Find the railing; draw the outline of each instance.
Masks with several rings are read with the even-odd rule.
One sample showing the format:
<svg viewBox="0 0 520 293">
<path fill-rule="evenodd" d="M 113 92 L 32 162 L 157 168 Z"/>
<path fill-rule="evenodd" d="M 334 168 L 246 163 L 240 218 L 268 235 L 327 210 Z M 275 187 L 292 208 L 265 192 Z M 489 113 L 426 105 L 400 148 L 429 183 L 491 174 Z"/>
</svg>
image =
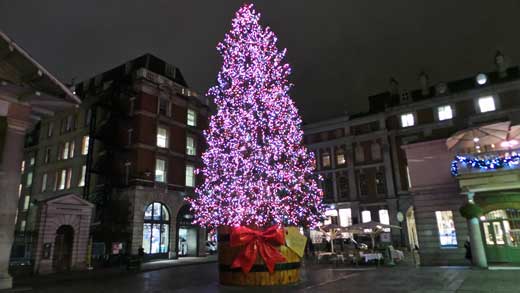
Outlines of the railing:
<svg viewBox="0 0 520 293">
<path fill-rule="evenodd" d="M 457 155 L 451 164 L 451 172 L 453 176 L 456 176 L 464 174 L 489 172 L 493 172 L 499 170 L 520 169 L 520 149 L 513 150 L 505 150 L 488 152 Z"/>
</svg>

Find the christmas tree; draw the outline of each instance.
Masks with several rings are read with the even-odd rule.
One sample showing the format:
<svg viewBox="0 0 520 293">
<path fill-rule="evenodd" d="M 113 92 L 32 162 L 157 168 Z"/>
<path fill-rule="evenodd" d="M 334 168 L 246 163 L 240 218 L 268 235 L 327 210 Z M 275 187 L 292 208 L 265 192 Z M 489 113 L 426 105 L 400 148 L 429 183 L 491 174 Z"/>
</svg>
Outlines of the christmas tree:
<svg viewBox="0 0 520 293">
<path fill-rule="evenodd" d="M 227 226 L 243 226 L 266 227 L 272 225 L 290 225 L 315 226 L 322 216 L 322 193 L 317 184 L 318 177 L 313 174 L 315 163 L 314 155 L 306 149 L 302 141 L 301 120 L 294 103 L 288 95 L 291 85 L 287 79 L 291 71 L 290 65 L 283 62 L 286 51 L 276 48 L 277 38 L 270 28 L 259 25 L 260 16 L 249 3 L 239 9 L 232 22 L 232 29 L 216 47 L 223 58 L 223 64 L 218 76 L 218 84 L 209 90 L 208 95 L 213 96 L 218 112 L 211 117 L 209 129 L 205 133 L 208 146 L 207 151 L 202 155 L 204 166 L 201 171 L 205 181 L 196 190 L 197 196 L 189 200 L 196 216 L 195 223 L 208 227 Z"/>
</svg>

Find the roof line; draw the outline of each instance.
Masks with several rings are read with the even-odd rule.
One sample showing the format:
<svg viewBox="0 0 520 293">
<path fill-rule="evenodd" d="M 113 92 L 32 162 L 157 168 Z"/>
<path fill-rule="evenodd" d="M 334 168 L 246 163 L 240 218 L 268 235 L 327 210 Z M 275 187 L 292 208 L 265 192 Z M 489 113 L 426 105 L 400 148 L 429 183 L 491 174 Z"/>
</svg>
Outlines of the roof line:
<svg viewBox="0 0 520 293">
<path fill-rule="evenodd" d="M 47 70 L 41 65 L 33 58 L 22 48 L 12 40 L 5 34 L 0 30 L 0 36 L 14 48 L 24 57 L 28 59 L 34 65 L 46 75 L 59 87 L 60 87 L 71 100 L 80 105 L 81 101 L 68 87 L 67 87 L 55 77 Z"/>
</svg>

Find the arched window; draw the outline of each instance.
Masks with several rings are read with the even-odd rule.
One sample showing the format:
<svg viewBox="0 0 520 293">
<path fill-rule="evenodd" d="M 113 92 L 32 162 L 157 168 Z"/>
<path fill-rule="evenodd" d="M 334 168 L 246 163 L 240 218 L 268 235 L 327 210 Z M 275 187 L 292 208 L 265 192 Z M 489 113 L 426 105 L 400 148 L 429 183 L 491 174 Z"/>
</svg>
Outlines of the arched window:
<svg viewBox="0 0 520 293">
<path fill-rule="evenodd" d="M 143 229 L 143 245 L 144 252 L 148 254 L 169 253 L 169 239 L 170 219 L 170 215 L 165 205 L 155 202 L 148 205 L 145 210 Z"/>
</svg>

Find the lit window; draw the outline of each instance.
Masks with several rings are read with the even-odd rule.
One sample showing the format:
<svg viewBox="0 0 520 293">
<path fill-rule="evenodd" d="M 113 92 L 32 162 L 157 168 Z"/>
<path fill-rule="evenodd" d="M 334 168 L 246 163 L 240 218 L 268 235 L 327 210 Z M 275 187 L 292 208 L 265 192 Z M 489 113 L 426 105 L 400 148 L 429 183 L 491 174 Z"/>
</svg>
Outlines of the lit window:
<svg viewBox="0 0 520 293">
<path fill-rule="evenodd" d="M 158 127 L 157 132 L 157 146 L 159 147 L 166 148 L 168 144 L 168 138 L 167 129 L 163 127 Z"/>
<path fill-rule="evenodd" d="M 340 226 L 343 227 L 351 226 L 352 224 L 352 218 L 351 209 L 349 208 L 345 209 L 339 209 L 339 216 Z"/>
<path fill-rule="evenodd" d="M 83 187 L 85 184 L 86 169 L 86 165 L 83 165 L 81 171 L 80 179 L 78 185 L 78 186 Z"/>
<path fill-rule="evenodd" d="M 344 152 L 341 151 L 336 154 L 336 159 L 337 165 L 344 165 L 346 162 L 345 156 Z"/>
<path fill-rule="evenodd" d="M 322 166 L 325 168 L 330 167 L 331 164 L 330 155 L 329 153 L 324 153 L 322 156 Z"/>
<path fill-rule="evenodd" d="M 194 165 L 186 165 L 185 184 L 189 187 L 194 187 L 195 185 Z"/>
<path fill-rule="evenodd" d="M 47 148 L 45 152 L 44 162 L 47 163 L 49 163 L 51 154 L 51 149 L 49 148 Z"/>
<path fill-rule="evenodd" d="M 54 125 L 51 121 L 48 125 L 47 134 L 48 137 L 51 137 L 53 133 L 53 125 Z"/>
<path fill-rule="evenodd" d="M 26 211 L 29 209 L 30 201 L 30 195 L 26 195 L 24 198 L 23 210 Z"/>
<path fill-rule="evenodd" d="M 495 111 L 496 110 L 494 98 L 490 96 L 486 96 L 488 97 L 483 97 L 478 99 L 478 103 L 481 114 L 482 113 L 493 111 Z"/>
<path fill-rule="evenodd" d="M 25 231 L 26 227 L 26 220 L 22 220 L 20 224 L 20 231 L 23 232 Z"/>
<path fill-rule="evenodd" d="M 453 114 L 452 107 L 449 105 L 445 105 L 437 108 L 438 118 L 439 121 L 448 120 L 453 118 Z"/>
<path fill-rule="evenodd" d="M 415 118 L 413 113 L 405 113 L 407 114 L 403 114 L 399 117 L 401 117 L 401 126 L 404 127 L 409 127 L 414 126 L 415 122 Z"/>
<path fill-rule="evenodd" d="M 196 145 L 195 140 L 193 136 L 187 136 L 186 145 L 186 152 L 188 155 L 192 155 L 192 156 L 196 155 Z"/>
<path fill-rule="evenodd" d="M 188 109 L 187 112 L 187 125 L 190 126 L 196 126 L 197 124 L 197 114 L 194 110 L 190 109 Z"/>
<path fill-rule="evenodd" d="M 25 160 L 23 160 L 21 164 L 21 172 L 22 174 L 25 170 Z"/>
<path fill-rule="evenodd" d="M 453 217 L 452 211 L 436 211 L 435 213 L 436 217 L 439 235 L 439 239 L 441 247 L 457 247 L 457 243 L 456 232 Z"/>
<path fill-rule="evenodd" d="M 155 181 L 160 182 L 165 182 L 166 180 L 166 161 L 162 159 L 156 159 L 155 179 Z"/>
<path fill-rule="evenodd" d="M 19 184 L 18 189 L 18 198 L 20 198 L 23 186 L 21 185 L 23 184 Z"/>
<path fill-rule="evenodd" d="M 371 212 L 367 210 L 363 210 L 361 214 L 362 218 L 362 223 L 366 223 L 371 221 Z"/>
<path fill-rule="evenodd" d="M 379 219 L 380 223 L 388 225 L 390 225 L 390 220 L 388 210 L 384 209 L 380 209 L 382 210 L 379 210 Z M 386 232 L 390 232 L 390 228 L 384 228 L 383 230 Z"/>
<path fill-rule="evenodd" d="M 65 189 L 65 187 L 67 176 L 67 171 L 66 169 L 62 169 L 60 175 L 60 180 L 58 189 L 61 190 Z"/>
<path fill-rule="evenodd" d="M 28 172 L 26 180 L 26 186 L 31 186 L 32 184 L 33 174 L 32 172 Z"/>
<path fill-rule="evenodd" d="M 47 173 L 44 173 L 42 176 L 42 180 L 41 191 L 44 192 L 46 191 L 47 187 L 47 175 L 48 177 Z"/>
<path fill-rule="evenodd" d="M 88 154 L 89 142 L 89 136 L 87 135 L 88 136 L 84 136 L 82 142 L 82 155 L 86 155 Z"/>
<path fill-rule="evenodd" d="M 62 159 L 66 160 L 67 158 L 68 160 L 69 152 L 69 144 L 70 146 L 69 142 L 65 142 L 64 147 L 62 149 Z"/>
<path fill-rule="evenodd" d="M 66 180 L 66 184 L 65 188 L 68 189 L 71 187 L 72 170 L 73 169 L 69 168 L 67 170 Z"/>
<path fill-rule="evenodd" d="M 69 154 L 69 158 L 73 158 L 74 156 L 75 147 L 75 143 L 73 139 L 70 143 Z"/>
</svg>

